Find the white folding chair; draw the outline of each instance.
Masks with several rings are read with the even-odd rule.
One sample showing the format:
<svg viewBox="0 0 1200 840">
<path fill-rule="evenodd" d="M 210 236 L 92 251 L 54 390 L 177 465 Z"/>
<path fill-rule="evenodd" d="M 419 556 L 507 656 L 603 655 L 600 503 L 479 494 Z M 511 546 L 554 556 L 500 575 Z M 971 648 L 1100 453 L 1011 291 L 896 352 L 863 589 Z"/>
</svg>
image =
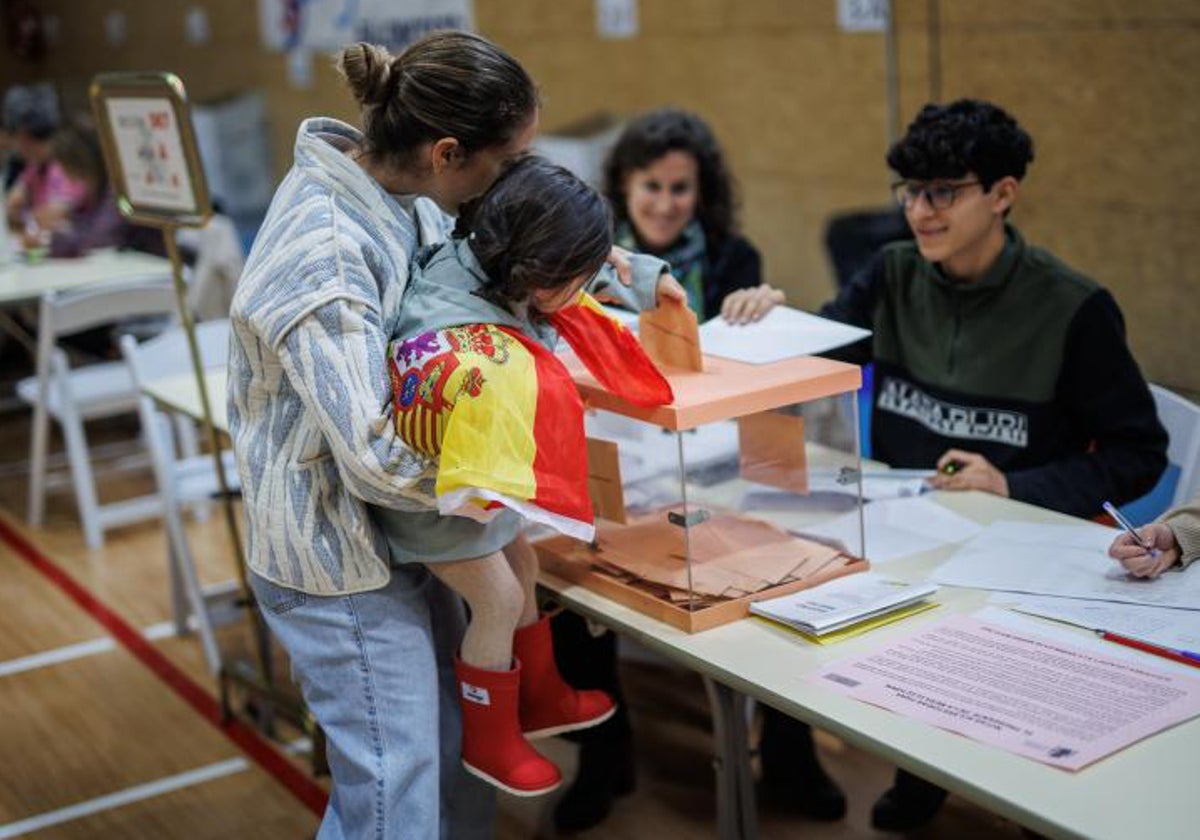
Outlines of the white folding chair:
<svg viewBox="0 0 1200 840">
<path fill-rule="evenodd" d="M 99 505 L 84 430 L 85 421 L 135 412 L 138 398 L 126 365 L 118 360 L 71 368 L 66 353 L 58 345 L 59 339 L 98 326 L 144 316 L 173 316 L 177 309 L 170 280 L 114 285 L 68 293 L 48 293 L 41 299 L 35 376 L 18 382 L 17 395 L 34 408 L 32 433 L 28 520 L 33 527 L 41 524 L 44 517 L 49 426 L 51 417 L 59 423 L 64 435 L 66 451 L 86 543 L 92 550 L 102 546 L 104 530 L 159 515 L 159 501 L 153 494 Z"/>
<path fill-rule="evenodd" d="M 1159 418 L 1169 433 L 1168 461 L 1179 468 L 1179 474 L 1170 507 L 1179 506 L 1200 492 L 1200 406 L 1189 401 L 1162 386 L 1150 385 Z"/>
<path fill-rule="evenodd" d="M 201 584 L 183 523 L 183 507 L 208 503 L 220 490 L 212 455 L 191 453 L 174 434 L 170 418 L 144 392 L 139 395 L 138 408 L 161 499 L 161 510 L 167 536 L 172 608 L 177 631 L 182 635 L 193 627 L 199 634 L 207 663 L 214 674 L 220 669 L 220 656 L 209 602 L 238 592 L 234 581 L 205 588 Z M 186 335 L 181 327 L 174 327 L 149 340 L 139 343 L 131 336 L 122 336 L 120 346 L 134 384 L 140 391 L 146 383 L 167 377 L 192 375 L 191 358 Z M 204 368 L 224 366 L 228 355 L 229 321 L 224 319 L 199 323 L 194 328 Z M 222 453 L 227 478 L 233 491 L 238 487 L 236 470 L 231 449 Z"/>
</svg>

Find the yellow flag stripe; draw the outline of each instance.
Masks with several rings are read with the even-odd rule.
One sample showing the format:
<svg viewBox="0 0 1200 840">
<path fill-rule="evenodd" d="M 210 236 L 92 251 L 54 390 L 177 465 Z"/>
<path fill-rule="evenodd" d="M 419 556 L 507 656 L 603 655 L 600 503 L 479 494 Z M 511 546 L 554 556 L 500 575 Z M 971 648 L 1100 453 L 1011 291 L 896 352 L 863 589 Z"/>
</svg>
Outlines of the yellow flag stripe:
<svg viewBox="0 0 1200 840">
<path fill-rule="evenodd" d="M 459 392 L 455 411 L 446 418 L 436 490 L 438 497 L 462 487 L 485 486 L 501 494 L 518 498 L 533 498 L 537 489 L 533 468 L 537 448 L 533 433 L 537 404 L 537 377 L 533 358 L 521 344 L 493 327 L 495 342 L 507 345 L 508 359 L 501 365 L 481 354 L 459 351 L 460 369 L 478 368 L 484 380 L 478 397 Z"/>
</svg>

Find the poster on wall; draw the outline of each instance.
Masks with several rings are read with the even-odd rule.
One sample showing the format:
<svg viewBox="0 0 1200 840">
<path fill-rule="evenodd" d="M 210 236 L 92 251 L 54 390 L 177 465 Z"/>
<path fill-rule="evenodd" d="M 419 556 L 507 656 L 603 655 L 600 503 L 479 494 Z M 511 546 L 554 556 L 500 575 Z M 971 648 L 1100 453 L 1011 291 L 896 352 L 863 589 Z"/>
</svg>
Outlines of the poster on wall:
<svg viewBox="0 0 1200 840">
<path fill-rule="evenodd" d="M 91 85 L 90 95 L 110 177 L 121 212 L 133 221 L 160 226 L 202 224 L 211 213 L 207 187 L 195 140 L 188 101 L 180 80 L 170 73 L 113 73 L 98 75 Z"/>
<path fill-rule="evenodd" d="M 332 51 L 346 44 L 361 41 L 380 44 L 392 50 L 399 50 L 431 31 L 446 29 L 472 30 L 474 26 L 473 0 L 332 0 L 259 0 L 259 23 L 264 44 L 270 49 L 278 51 L 305 49 Z"/>
</svg>

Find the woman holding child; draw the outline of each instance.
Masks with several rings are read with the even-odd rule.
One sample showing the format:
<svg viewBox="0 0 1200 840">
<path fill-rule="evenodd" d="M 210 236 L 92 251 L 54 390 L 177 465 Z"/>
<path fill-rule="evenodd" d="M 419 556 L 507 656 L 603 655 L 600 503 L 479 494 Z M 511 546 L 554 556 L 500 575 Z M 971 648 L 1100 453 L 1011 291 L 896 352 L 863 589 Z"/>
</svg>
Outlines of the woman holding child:
<svg viewBox="0 0 1200 840">
<path fill-rule="evenodd" d="M 513 58 L 481 37 L 449 31 L 425 37 L 397 57 L 363 43 L 344 49 L 338 64 L 362 110 L 363 132 L 327 117 L 308 119 L 298 129 L 294 165 L 274 198 L 234 297 L 229 372 L 229 422 L 244 493 L 251 586 L 274 633 L 284 645 L 307 702 L 327 736 L 333 787 L 319 837 L 470 837 L 490 834 L 493 803 L 490 787 L 464 771 L 460 758 L 459 684 L 453 662 L 466 625 L 461 598 L 423 566 L 392 556 L 384 532 L 367 507 L 421 511 L 427 506 L 430 460 L 401 439 L 391 411 L 385 348 L 400 324 L 401 304 L 416 248 L 444 241 L 459 206 L 483 193 L 528 147 L 537 127 L 538 95 L 531 78 Z"/>
</svg>

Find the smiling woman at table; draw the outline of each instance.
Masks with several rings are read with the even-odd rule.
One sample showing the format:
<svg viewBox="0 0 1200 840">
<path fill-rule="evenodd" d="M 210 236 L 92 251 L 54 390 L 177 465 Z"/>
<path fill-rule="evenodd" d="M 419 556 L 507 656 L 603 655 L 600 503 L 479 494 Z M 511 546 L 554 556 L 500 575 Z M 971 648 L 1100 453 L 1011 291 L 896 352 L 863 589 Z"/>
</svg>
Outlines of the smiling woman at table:
<svg viewBox="0 0 1200 840">
<path fill-rule="evenodd" d="M 1185 505 L 1169 510 L 1155 522 L 1137 529 L 1137 534 L 1152 550 L 1148 550 L 1127 533 L 1123 533 L 1115 539 L 1109 549 L 1109 555 L 1121 563 L 1132 576 L 1143 578 L 1157 578 L 1165 571 L 1172 568 L 1184 568 L 1200 557 L 1200 494 Z"/>
<path fill-rule="evenodd" d="M 671 108 L 648 112 L 630 123 L 616 143 L 605 164 L 604 191 L 612 205 L 616 224 L 615 236 L 618 246 L 655 255 L 670 264 L 672 273 L 688 292 L 688 303 L 701 321 L 719 315 L 734 323 L 756 322 L 784 300 L 783 292 L 763 283 L 761 259 L 758 250 L 736 230 L 735 184 L 723 152 L 709 126 L 697 115 Z"/>
</svg>

